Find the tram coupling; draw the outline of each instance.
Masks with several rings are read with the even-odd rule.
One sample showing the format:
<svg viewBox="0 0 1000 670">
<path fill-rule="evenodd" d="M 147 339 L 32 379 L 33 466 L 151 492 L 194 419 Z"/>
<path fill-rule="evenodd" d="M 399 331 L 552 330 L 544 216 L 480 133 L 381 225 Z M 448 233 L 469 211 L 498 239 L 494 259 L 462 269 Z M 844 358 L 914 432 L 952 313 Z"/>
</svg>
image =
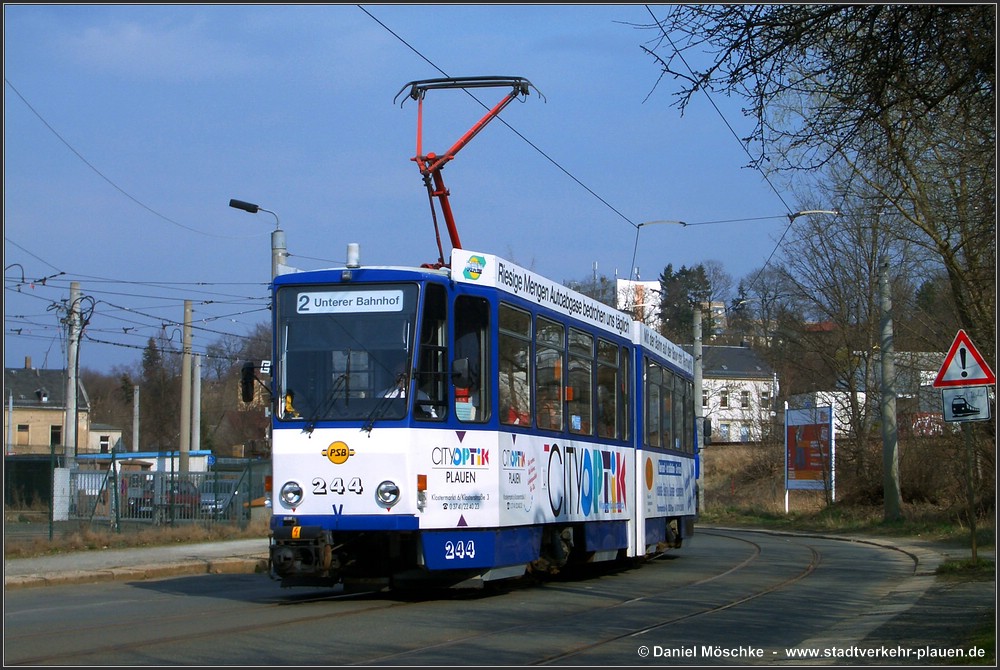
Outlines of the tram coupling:
<svg viewBox="0 0 1000 670">
<path fill-rule="evenodd" d="M 273 530 L 269 555 L 270 569 L 272 577 L 291 582 L 311 581 L 338 582 L 341 565 L 340 557 L 335 553 L 329 532 L 318 526 L 277 526 Z"/>
</svg>

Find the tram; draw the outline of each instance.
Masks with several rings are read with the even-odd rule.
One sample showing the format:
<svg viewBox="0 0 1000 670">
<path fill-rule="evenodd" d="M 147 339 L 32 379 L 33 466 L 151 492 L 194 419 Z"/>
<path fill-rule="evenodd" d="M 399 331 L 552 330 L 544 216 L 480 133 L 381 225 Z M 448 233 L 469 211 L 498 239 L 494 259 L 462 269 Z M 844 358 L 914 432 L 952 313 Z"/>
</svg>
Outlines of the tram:
<svg viewBox="0 0 1000 670">
<path fill-rule="evenodd" d="M 346 264 L 332 269 L 281 272 L 272 279 L 273 355 L 271 366 L 272 515 L 270 525 L 270 572 L 284 586 L 325 586 L 380 583 L 393 589 L 413 585 L 473 586 L 532 573 L 552 574 L 577 564 L 645 557 L 676 547 L 693 534 L 697 507 L 692 355 L 630 316 L 500 257 L 460 246 L 443 184 L 440 157 L 421 154 L 419 125 L 417 161 L 432 199 L 439 199 L 453 241 L 449 260 L 412 267 L 364 265 L 357 244 L 349 244 Z M 511 85 L 507 101 L 527 92 L 530 84 L 519 77 L 411 81 L 411 96 L 421 102 L 428 89 Z M 503 107 L 503 100 L 470 132 L 474 134 Z"/>
</svg>

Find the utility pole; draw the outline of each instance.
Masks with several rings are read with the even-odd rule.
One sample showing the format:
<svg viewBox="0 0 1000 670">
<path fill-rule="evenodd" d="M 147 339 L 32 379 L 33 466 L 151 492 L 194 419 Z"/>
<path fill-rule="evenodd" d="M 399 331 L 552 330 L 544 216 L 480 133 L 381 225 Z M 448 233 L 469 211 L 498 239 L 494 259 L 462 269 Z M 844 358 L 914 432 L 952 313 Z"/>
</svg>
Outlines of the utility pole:
<svg viewBox="0 0 1000 670">
<path fill-rule="evenodd" d="M 192 399 L 191 443 L 191 449 L 195 451 L 200 450 L 200 416 L 201 394 L 201 358 L 200 354 L 194 354 L 193 359 Z"/>
<path fill-rule="evenodd" d="M 696 304 L 693 313 L 693 331 L 694 381 L 694 406 L 695 428 L 694 434 L 695 438 L 695 453 L 699 455 L 696 462 L 698 470 L 696 482 L 699 511 L 705 511 L 704 470 L 704 459 L 701 454 L 703 446 L 703 413 L 702 409 L 703 381 L 702 330 L 702 317 L 701 304 Z"/>
<path fill-rule="evenodd" d="M 5 455 L 14 455 L 14 443 L 13 430 L 14 426 L 13 401 L 13 391 L 10 389 L 8 399 L 8 411 L 7 415 L 8 419 L 8 423 L 6 443 Z"/>
<path fill-rule="evenodd" d="M 891 313 L 891 298 L 888 277 L 888 262 L 883 258 L 880 269 L 881 329 L 880 355 L 881 363 L 881 407 L 883 454 L 884 520 L 893 521 L 900 519 L 902 506 L 899 479 L 896 410 L 896 378 L 894 362 L 893 327 Z"/>
<path fill-rule="evenodd" d="M 67 316 L 68 324 L 68 351 L 66 397 L 64 443 L 65 468 L 74 469 L 76 452 L 78 421 L 78 395 L 77 366 L 80 331 L 80 317 L 79 313 L 80 289 L 79 282 L 73 281 L 70 285 L 70 296 L 69 311 Z"/>
<path fill-rule="evenodd" d="M 180 415 L 180 447 L 179 470 L 183 475 L 189 472 L 189 458 L 191 435 L 191 335 L 192 305 L 190 300 L 184 300 L 184 316 L 182 358 L 181 400 Z"/>
<path fill-rule="evenodd" d="M 133 426 L 132 447 L 132 451 L 135 452 L 139 451 L 140 419 L 140 410 L 139 397 L 140 393 L 138 384 L 133 386 Z"/>
</svg>

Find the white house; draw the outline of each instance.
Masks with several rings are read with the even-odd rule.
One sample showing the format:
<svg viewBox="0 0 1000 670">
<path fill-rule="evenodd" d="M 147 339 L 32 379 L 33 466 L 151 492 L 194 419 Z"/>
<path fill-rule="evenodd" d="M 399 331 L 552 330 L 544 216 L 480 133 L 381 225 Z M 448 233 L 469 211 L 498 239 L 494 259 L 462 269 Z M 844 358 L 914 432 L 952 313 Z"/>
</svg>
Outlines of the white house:
<svg viewBox="0 0 1000 670">
<path fill-rule="evenodd" d="M 712 431 L 710 441 L 718 443 L 759 443 L 767 434 L 774 422 L 776 408 L 774 404 L 779 390 L 777 376 L 773 369 L 748 347 L 730 346 L 702 346 L 702 415 L 711 421 Z M 684 345 L 685 350 L 691 352 L 692 346 Z"/>
</svg>

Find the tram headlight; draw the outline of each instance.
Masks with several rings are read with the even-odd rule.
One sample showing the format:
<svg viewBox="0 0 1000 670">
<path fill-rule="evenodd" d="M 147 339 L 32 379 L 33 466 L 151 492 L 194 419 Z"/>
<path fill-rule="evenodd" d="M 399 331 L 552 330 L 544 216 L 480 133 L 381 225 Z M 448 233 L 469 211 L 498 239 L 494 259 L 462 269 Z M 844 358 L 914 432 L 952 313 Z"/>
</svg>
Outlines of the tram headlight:
<svg viewBox="0 0 1000 670">
<path fill-rule="evenodd" d="M 279 498 L 282 504 L 287 507 L 292 508 L 298 507 L 302 502 L 304 495 L 302 487 L 296 481 L 289 481 L 282 485 L 279 494 Z"/>
<path fill-rule="evenodd" d="M 381 507 L 388 509 L 398 503 L 400 496 L 400 488 L 392 481 L 387 480 L 380 483 L 377 487 L 375 493 L 376 502 Z"/>
</svg>

